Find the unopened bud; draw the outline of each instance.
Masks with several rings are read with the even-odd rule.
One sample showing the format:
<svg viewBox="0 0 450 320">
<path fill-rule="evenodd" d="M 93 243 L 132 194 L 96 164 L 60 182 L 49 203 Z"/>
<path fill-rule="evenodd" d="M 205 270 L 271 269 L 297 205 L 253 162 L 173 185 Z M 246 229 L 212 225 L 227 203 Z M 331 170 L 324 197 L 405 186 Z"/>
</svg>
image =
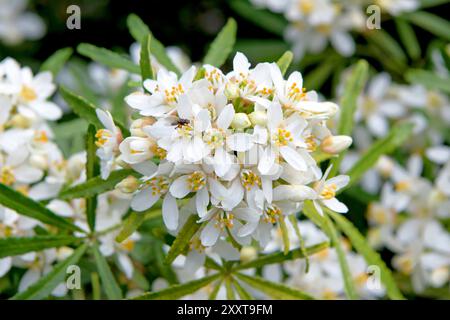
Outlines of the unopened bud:
<svg viewBox="0 0 450 320">
<path fill-rule="evenodd" d="M 139 185 L 139 180 L 133 176 L 128 176 L 128 177 L 124 179 L 116 185 L 116 188 L 122 192 L 125 193 L 132 193 L 138 189 Z"/>
<path fill-rule="evenodd" d="M 241 262 L 245 263 L 248 262 L 255 260 L 257 257 L 257 251 L 254 247 L 250 246 L 245 246 L 241 248 L 240 253 L 240 258 Z"/>
<path fill-rule="evenodd" d="M 376 168 L 384 178 L 388 178 L 391 176 L 394 166 L 394 165 L 393 161 L 389 158 L 385 156 L 381 156 L 378 160 L 376 164 Z"/>
<path fill-rule="evenodd" d="M 245 129 L 251 126 L 251 123 L 249 118 L 247 114 L 243 113 L 236 113 L 232 121 L 231 126 L 233 128 L 239 130 Z"/>
<path fill-rule="evenodd" d="M 255 125 L 265 126 L 267 123 L 267 113 L 264 111 L 255 111 L 249 114 L 249 118 L 252 124 Z"/>
<path fill-rule="evenodd" d="M 150 117 L 145 117 L 147 118 L 140 118 L 133 121 L 130 128 L 130 132 L 132 136 L 145 137 L 149 136 L 143 131 L 144 126 L 145 127 L 151 125 L 155 122 L 155 119 Z"/>
<path fill-rule="evenodd" d="M 347 149 L 352 143 L 352 138 L 348 136 L 340 135 L 342 136 L 330 136 L 326 138 L 322 141 L 321 148 L 322 151 L 326 153 L 333 154 L 337 154 Z"/>
</svg>

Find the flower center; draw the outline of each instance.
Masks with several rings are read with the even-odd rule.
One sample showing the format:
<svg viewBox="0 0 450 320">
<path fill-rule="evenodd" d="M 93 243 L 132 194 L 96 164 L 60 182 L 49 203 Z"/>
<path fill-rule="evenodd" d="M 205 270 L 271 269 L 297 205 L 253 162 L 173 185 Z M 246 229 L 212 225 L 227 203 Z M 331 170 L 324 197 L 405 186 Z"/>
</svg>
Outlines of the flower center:
<svg viewBox="0 0 450 320">
<path fill-rule="evenodd" d="M 189 175 L 187 180 L 189 189 L 192 191 L 190 192 L 196 192 L 205 186 L 206 182 L 206 177 L 204 173 L 200 171 L 196 171 Z"/>
<path fill-rule="evenodd" d="M 324 199 L 328 200 L 334 198 L 336 194 L 336 191 L 337 187 L 335 184 L 331 184 L 329 185 L 325 185 L 321 193 L 321 195 Z"/>
<path fill-rule="evenodd" d="M 213 129 L 204 134 L 204 139 L 205 143 L 214 148 L 217 148 L 223 145 L 225 133 L 222 130 L 218 129 Z"/>
<path fill-rule="evenodd" d="M 109 130 L 103 129 L 101 129 L 97 131 L 95 135 L 96 141 L 95 143 L 97 147 L 102 147 L 108 142 L 111 137 L 112 139 L 112 134 Z"/>
<path fill-rule="evenodd" d="M 306 95 L 306 89 L 304 88 L 300 88 L 296 82 L 294 82 L 288 89 L 288 93 L 287 95 L 291 100 L 298 101 L 302 100 Z"/>
<path fill-rule="evenodd" d="M 167 102 L 170 103 L 176 103 L 177 101 L 178 96 L 184 93 L 184 89 L 182 85 L 180 84 L 176 85 L 178 86 L 173 86 L 169 89 L 165 89 L 164 92 L 166 99 Z"/>
<path fill-rule="evenodd" d="M 225 213 L 222 215 L 218 215 L 217 218 L 217 222 L 215 223 L 215 227 L 217 228 L 224 229 L 226 228 L 231 229 L 234 225 L 234 220 L 233 222 L 234 216 L 232 213 Z"/>
<path fill-rule="evenodd" d="M 34 137 L 34 141 L 38 143 L 47 143 L 49 140 L 46 132 L 41 130 L 36 132 Z"/>
<path fill-rule="evenodd" d="M 128 238 L 128 239 L 121 243 L 120 245 L 121 249 L 125 250 L 129 252 L 131 252 L 133 249 L 135 245 L 135 242 L 132 240 Z"/>
<path fill-rule="evenodd" d="M 36 93 L 33 89 L 29 87 L 24 85 L 21 90 L 20 95 L 25 101 L 30 102 L 36 99 L 37 98 L 37 94 Z"/>
<path fill-rule="evenodd" d="M 276 223 L 276 222 L 282 214 L 282 213 L 281 209 L 274 205 L 270 205 L 265 211 L 265 215 L 264 220 L 266 223 L 272 223 L 272 224 Z"/>
<path fill-rule="evenodd" d="M 308 0 L 304 0 L 299 3 L 299 8 L 303 13 L 308 14 L 312 12 L 314 8 L 314 4 L 313 1 Z"/>
<path fill-rule="evenodd" d="M 167 178 L 163 176 L 158 176 L 153 178 L 146 181 L 145 180 L 145 184 L 149 186 L 151 188 L 153 196 L 165 194 L 168 191 L 169 187 L 169 182 Z"/>
<path fill-rule="evenodd" d="M 293 138 L 291 133 L 287 130 L 282 128 L 278 128 L 274 135 L 273 134 L 273 139 L 276 145 L 279 146 L 284 146 L 288 145 L 288 143 L 293 141 Z"/>
<path fill-rule="evenodd" d="M 399 181 L 395 186 L 395 190 L 399 192 L 404 192 L 409 190 L 411 185 L 409 181 Z"/>
<path fill-rule="evenodd" d="M 5 166 L 1 168 L 0 173 L 0 182 L 6 185 L 11 186 L 15 181 L 15 177 L 11 167 L 7 166 Z"/>
<path fill-rule="evenodd" d="M 241 182 L 243 185 L 247 190 L 251 190 L 254 186 L 258 186 L 261 187 L 261 178 L 252 171 L 250 170 L 243 170 L 241 173 Z"/>
</svg>

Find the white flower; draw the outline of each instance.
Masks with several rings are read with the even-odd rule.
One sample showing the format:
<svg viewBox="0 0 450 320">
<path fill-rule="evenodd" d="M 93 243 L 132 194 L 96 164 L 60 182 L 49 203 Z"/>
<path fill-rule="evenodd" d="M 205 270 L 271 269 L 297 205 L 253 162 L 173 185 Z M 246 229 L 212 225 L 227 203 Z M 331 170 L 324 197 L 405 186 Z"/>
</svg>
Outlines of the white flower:
<svg viewBox="0 0 450 320">
<path fill-rule="evenodd" d="M 119 128 L 115 126 L 113 119 L 111 115 L 108 111 L 104 111 L 100 109 L 96 109 L 97 116 L 102 124 L 103 124 L 104 128 L 97 131 L 96 136 L 96 144 L 98 148 L 96 154 L 101 160 L 101 176 L 103 179 L 107 179 L 113 167 L 114 163 L 115 157 L 119 150 L 119 145 L 122 140 L 122 136 L 121 132 Z"/>
<path fill-rule="evenodd" d="M 343 213 L 348 212 L 348 209 L 345 204 L 344 204 L 335 198 L 336 192 L 346 186 L 349 182 L 349 177 L 345 175 L 340 175 L 327 180 L 328 175 L 332 167 L 329 167 L 321 179 L 314 185 L 314 189 L 317 193 L 317 199 L 313 200 L 314 205 L 316 209 L 319 213 L 323 215 L 323 211 L 320 205 L 323 205 L 332 210 L 336 212 Z"/>
</svg>

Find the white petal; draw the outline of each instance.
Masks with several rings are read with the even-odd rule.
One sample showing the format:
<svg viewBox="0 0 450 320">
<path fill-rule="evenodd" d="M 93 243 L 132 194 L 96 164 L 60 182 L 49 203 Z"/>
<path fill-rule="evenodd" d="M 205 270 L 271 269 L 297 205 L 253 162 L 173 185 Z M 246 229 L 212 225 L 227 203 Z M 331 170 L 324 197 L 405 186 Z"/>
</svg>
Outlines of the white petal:
<svg viewBox="0 0 450 320">
<path fill-rule="evenodd" d="M 295 169 L 301 171 L 305 171 L 307 170 L 307 166 L 305 161 L 303 157 L 297 151 L 292 148 L 287 146 L 284 146 L 280 148 L 280 152 L 286 162 L 290 165 Z"/>
<path fill-rule="evenodd" d="M 185 196 L 191 192 L 188 185 L 188 177 L 187 175 L 183 175 L 172 182 L 172 183 L 169 190 L 171 194 L 175 197 L 180 199 L 185 197 Z"/>
<path fill-rule="evenodd" d="M 251 135 L 247 133 L 235 133 L 227 138 L 227 144 L 230 149 L 239 152 L 244 152 L 250 150 L 254 144 L 252 135 Z"/>
<path fill-rule="evenodd" d="M 197 212 L 200 218 L 204 217 L 207 213 L 207 207 L 209 203 L 209 195 L 208 191 L 206 187 L 204 187 L 197 192 L 195 197 L 196 205 Z"/>
<path fill-rule="evenodd" d="M 202 231 L 200 237 L 202 245 L 206 247 L 209 247 L 214 245 L 219 237 L 220 233 L 220 229 L 215 226 L 215 221 L 213 218 L 205 227 Z"/>
<path fill-rule="evenodd" d="M 323 204 L 330 209 L 336 212 L 340 213 L 344 213 L 348 212 L 348 210 L 347 206 L 335 198 L 331 198 L 333 199 L 322 200 Z"/>
<path fill-rule="evenodd" d="M 217 126 L 220 128 L 225 130 L 225 129 L 229 128 L 235 114 L 235 112 L 234 108 L 232 104 L 229 104 L 224 107 L 219 116 L 217 120 Z"/>
<path fill-rule="evenodd" d="M 177 203 L 175 198 L 169 193 L 167 193 L 163 201 L 162 210 L 163 219 L 166 226 L 169 230 L 176 230 L 178 227 L 178 223 L 179 213 Z"/>
<path fill-rule="evenodd" d="M 140 190 L 133 198 L 131 202 L 131 208 L 136 211 L 142 211 L 146 210 L 150 208 L 159 200 L 160 196 L 158 195 L 154 195 L 152 192 L 151 188 L 145 188 L 147 189 Z"/>
<path fill-rule="evenodd" d="M 0 278 L 4 276 L 10 269 L 12 264 L 12 259 L 11 257 L 8 257 L 0 259 Z"/>
</svg>

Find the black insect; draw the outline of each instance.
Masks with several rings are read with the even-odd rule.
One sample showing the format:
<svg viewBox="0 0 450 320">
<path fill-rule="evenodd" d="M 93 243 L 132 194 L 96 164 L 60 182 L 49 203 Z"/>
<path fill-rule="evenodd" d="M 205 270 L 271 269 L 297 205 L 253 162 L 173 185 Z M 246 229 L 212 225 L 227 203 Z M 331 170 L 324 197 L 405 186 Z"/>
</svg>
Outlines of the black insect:
<svg viewBox="0 0 450 320">
<path fill-rule="evenodd" d="M 176 122 L 178 128 L 180 128 L 184 126 L 189 124 L 191 122 L 187 119 L 184 119 L 180 118 L 179 120 L 178 118 L 177 124 Z"/>
</svg>

